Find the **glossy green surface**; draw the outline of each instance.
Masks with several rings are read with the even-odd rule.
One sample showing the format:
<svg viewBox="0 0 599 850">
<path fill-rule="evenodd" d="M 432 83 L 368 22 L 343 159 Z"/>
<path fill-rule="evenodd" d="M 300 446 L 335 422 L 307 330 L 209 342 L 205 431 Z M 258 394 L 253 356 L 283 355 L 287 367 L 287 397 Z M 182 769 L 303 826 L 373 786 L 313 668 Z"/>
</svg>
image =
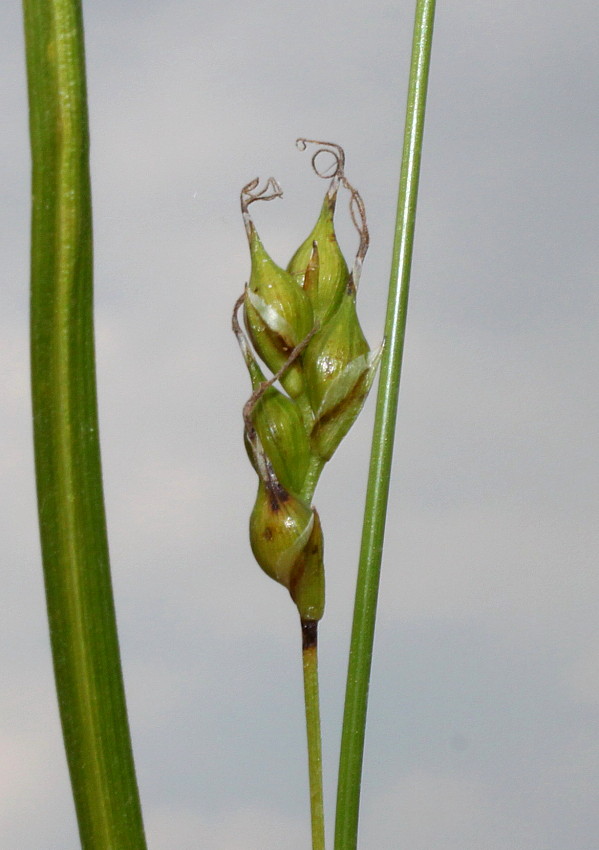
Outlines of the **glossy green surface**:
<svg viewBox="0 0 599 850">
<path fill-rule="evenodd" d="M 84 49 L 80 3 L 75 0 L 24 0 L 32 159 L 31 356 L 35 457 L 42 555 L 53 660 L 62 727 L 82 846 L 86 850 L 146 850 L 126 709 L 110 575 L 100 461 L 94 355 L 92 273 L 92 235 Z"/>
</svg>

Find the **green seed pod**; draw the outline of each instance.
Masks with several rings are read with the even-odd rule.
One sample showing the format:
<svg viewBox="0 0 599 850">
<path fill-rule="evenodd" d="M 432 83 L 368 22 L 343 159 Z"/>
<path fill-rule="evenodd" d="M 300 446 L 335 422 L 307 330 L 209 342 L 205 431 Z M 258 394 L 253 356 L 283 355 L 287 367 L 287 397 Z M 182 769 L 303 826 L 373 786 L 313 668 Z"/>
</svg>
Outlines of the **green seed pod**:
<svg viewBox="0 0 599 850">
<path fill-rule="evenodd" d="M 338 307 L 349 280 L 349 271 L 337 241 L 334 226 L 334 217 L 336 198 L 336 191 L 332 196 L 326 195 L 317 222 L 311 233 L 294 254 L 287 268 L 303 286 L 311 300 L 316 320 L 323 326 Z M 316 274 L 313 273 L 316 264 Z"/>
<path fill-rule="evenodd" d="M 325 597 L 325 582 L 323 556 L 323 538 L 321 525 L 317 511 L 313 507 L 314 523 L 310 537 L 295 565 L 291 577 L 290 594 L 298 609 L 302 621 L 317 621 L 321 619 L 324 613 Z"/>
<path fill-rule="evenodd" d="M 277 478 L 285 489 L 300 493 L 303 486 L 311 456 L 309 439 L 305 429 L 299 409 L 295 402 L 271 386 L 258 399 L 251 413 L 251 420 L 259 438 L 265 454 L 270 462 Z M 252 465 L 259 474 L 253 450 L 249 444 L 246 431 L 245 437 L 246 447 Z"/>
<path fill-rule="evenodd" d="M 246 328 L 256 351 L 271 371 L 276 372 L 284 365 L 292 351 L 309 333 L 313 326 L 313 313 L 310 300 L 295 278 L 275 263 L 265 250 L 254 226 L 249 223 L 249 240 L 251 256 L 251 274 L 244 301 Z M 302 364 L 298 358 L 281 377 L 281 383 L 293 398 L 303 393 Z"/>
<path fill-rule="evenodd" d="M 256 501 L 250 519 L 250 543 L 257 562 L 267 575 L 287 587 L 295 601 L 302 619 L 320 619 L 324 609 L 324 569 L 322 559 L 322 534 L 318 514 L 303 501 L 282 488 L 275 479 L 267 483 L 260 481 Z"/>
<path fill-rule="evenodd" d="M 356 311 L 355 292 L 346 292 L 337 311 L 327 324 L 311 341 L 304 356 L 306 387 L 315 416 L 311 437 L 312 450 L 324 460 L 329 460 L 359 413 L 370 389 L 382 351 L 371 352 L 360 326 Z"/>
</svg>

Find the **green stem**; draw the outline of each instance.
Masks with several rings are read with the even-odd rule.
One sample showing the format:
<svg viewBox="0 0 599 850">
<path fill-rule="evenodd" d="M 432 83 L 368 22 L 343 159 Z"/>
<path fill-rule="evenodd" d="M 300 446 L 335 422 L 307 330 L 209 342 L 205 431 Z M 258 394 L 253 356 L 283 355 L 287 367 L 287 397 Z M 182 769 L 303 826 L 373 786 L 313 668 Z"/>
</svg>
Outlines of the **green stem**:
<svg viewBox="0 0 599 850">
<path fill-rule="evenodd" d="M 312 845 L 313 850 L 325 850 L 325 844 L 321 737 L 319 699 L 317 648 L 317 631 L 318 623 L 314 621 L 302 621 L 302 648 L 305 704 L 308 751 L 309 779 L 311 813 Z"/>
<path fill-rule="evenodd" d="M 93 325 L 91 198 L 84 48 L 80 0 L 23 0 L 26 43 L 32 159 L 31 336 L 32 393 L 36 473 L 41 543 L 53 661 L 62 727 L 82 846 L 87 850 L 145 850 L 145 840 L 128 725 L 111 584 L 101 474 L 96 392 Z"/>
<path fill-rule="evenodd" d="M 435 6 L 435 0 L 417 0 L 416 9 L 395 235 L 385 330 L 386 343 L 381 366 L 356 594 L 345 701 L 338 785 L 335 842 L 335 850 L 355 850 L 357 843 L 360 791 L 368 693 L 379 581 L 402 359 L 403 354 L 422 142 Z"/>
</svg>

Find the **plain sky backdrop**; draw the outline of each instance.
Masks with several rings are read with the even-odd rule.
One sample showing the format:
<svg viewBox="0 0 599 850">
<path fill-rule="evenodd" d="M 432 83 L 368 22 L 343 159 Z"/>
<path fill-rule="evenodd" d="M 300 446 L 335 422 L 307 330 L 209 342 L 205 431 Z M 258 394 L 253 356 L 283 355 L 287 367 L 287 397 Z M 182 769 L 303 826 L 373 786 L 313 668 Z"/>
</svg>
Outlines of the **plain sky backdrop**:
<svg viewBox="0 0 599 850">
<path fill-rule="evenodd" d="M 599 167 L 599 10 L 595 1 L 438 0 L 407 338 L 367 737 L 360 848 L 373 850 L 599 850 Z M 381 340 L 395 205 L 413 13 L 413 2 L 213 2 L 209 0 L 84 1 L 91 123 L 100 417 L 112 567 L 134 746 L 150 850 L 308 850 L 309 829 L 298 625 L 285 591 L 266 579 L 251 558 L 246 531 L 256 485 L 241 440 L 241 407 L 249 392 L 247 375 L 230 330 L 230 311 L 249 274 L 249 262 L 238 205 L 238 190 L 253 177 L 275 175 L 286 190 L 283 200 L 253 208 L 266 248 L 283 265 L 312 228 L 325 187 L 293 144 L 299 135 L 340 142 L 346 149 L 348 175 L 366 200 L 372 240 L 361 283 L 359 314 L 372 345 Z M 78 842 L 53 689 L 35 510 L 28 380 L 29 153 L 21 10 L 17 1 L 0 4 L 0 187 L 0 529 L 2 576 L 0 603 L 0 846 L 5 850 L 76 850 Z M 331 833 L 347 648 L 372 418 L 372 400 L 324 475 L 314 498 L 323 520 L 328 588 L 327 614 L 320 629 L 326 800 Z M 340 238 L 351 255 L 356 239 L 340 210 Z"/>
</svg>

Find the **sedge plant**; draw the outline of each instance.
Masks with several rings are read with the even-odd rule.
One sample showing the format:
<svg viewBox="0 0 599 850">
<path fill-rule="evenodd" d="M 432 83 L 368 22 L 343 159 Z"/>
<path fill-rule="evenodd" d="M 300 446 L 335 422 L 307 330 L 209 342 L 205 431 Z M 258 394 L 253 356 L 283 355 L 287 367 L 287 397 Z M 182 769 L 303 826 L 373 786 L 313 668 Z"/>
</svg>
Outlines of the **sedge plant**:
<svg viewBox="0 0 599 850">
<path fill-rule="evenodd" d="M 417 0 L 403 155 L 384 346 L 372 352 L 362 332 L 356 310 L 357 289 L 369 238 L 362 198 L 346 178 L 344 155 L 340 146 L 323 143 L 336 160 L 332 175 L 316 165 L 323 142 L 311 160 L 317 174 L 330 180 L 316 225 L 283 269 L 265 251 L 248 208 L 253 202 L 281 197 L 280 186 L 271 178 L 262 189 L 256 179 L 242 190 L 242 210 L 252 261 L 250 280 L 234 308 L 233 327 L 250 376 L 252 393 L 243 410 L 245 444 L 259 483 L 250 522 L 250 544 L 261 569 L 287 588 L 298 610 L 302 641 L 313 850 L 325 848 L 317 658 L 318 624 L 324 612 L 323 532 L 312 500 L 319 476 L 362 408 L 380 362 L 381 368 L 349 662 L 337 799 L 335 850 L 356 850 L 367 696 L 404 335 L 435 0 Z M 146 845 L 127 717 L 110 574 L 101 471 L 94 356 L 92 236 L 89 142 L 81 0 L 23 0 L 26 45 L 32 161 L 31 360 L 35 458 L 42 556 L 53 661 L 61 723 L 83 850 L 145 850 Z M 336 242 L 333 220 L 339 192 L 345 192 L 360 241 L 351 271 Z M 311 140 L 301 139 L 303 150 Z"/>
<path fill-rule="evenodd" d="M 235 305 L 233 327 L 250 374 L 253 392 L 244 409 L 244 436 L 250 459 L 258 477 L 258 490 L 250 521 L 250 543 L 255 557 L 264 572 L 287 588 L 298 611 L 301 625 L 313 849 L 325 850 L 317 660 L 318 623 L 324 614 L 325 592 L 322 530 L 318 513 L 311 503 L 319 476 L 360 412 L 374 379 L 383 348 L 372 351 L 360 327 L 356 304 L 360 275 L 369 240 L 363 200 L 345 176 L 345 155 L 340 145 L 299 138 L 297 145 L 304 150 L 309 142 L 318 146 L 311 160 L 316 174 L 331 177 L 316 224 L 285 267 L 278 266 L 265 250 L 250 213 L 250 203 L 277 199 L 283 194 L 277 181 L 271 177 L 261 189 L 257 178 L 242 189 L 241 205 L 251 256 L 251 273 L 245 291 Z M 351 215 L 360 238 L 351 272 L 335 236 L 334 215 L 340 189 L 348 194 Z M 332 173 L 319 170 L 318 156 L 328 151 L 335 159 Z M 236 314 L 243 305 L 247 337 L 242 330 Z M 254 352 L 259 356 L 273 376 L 265 379 Z M 272 386 L 278 380 L 285 393 Z"/>
</svg>

